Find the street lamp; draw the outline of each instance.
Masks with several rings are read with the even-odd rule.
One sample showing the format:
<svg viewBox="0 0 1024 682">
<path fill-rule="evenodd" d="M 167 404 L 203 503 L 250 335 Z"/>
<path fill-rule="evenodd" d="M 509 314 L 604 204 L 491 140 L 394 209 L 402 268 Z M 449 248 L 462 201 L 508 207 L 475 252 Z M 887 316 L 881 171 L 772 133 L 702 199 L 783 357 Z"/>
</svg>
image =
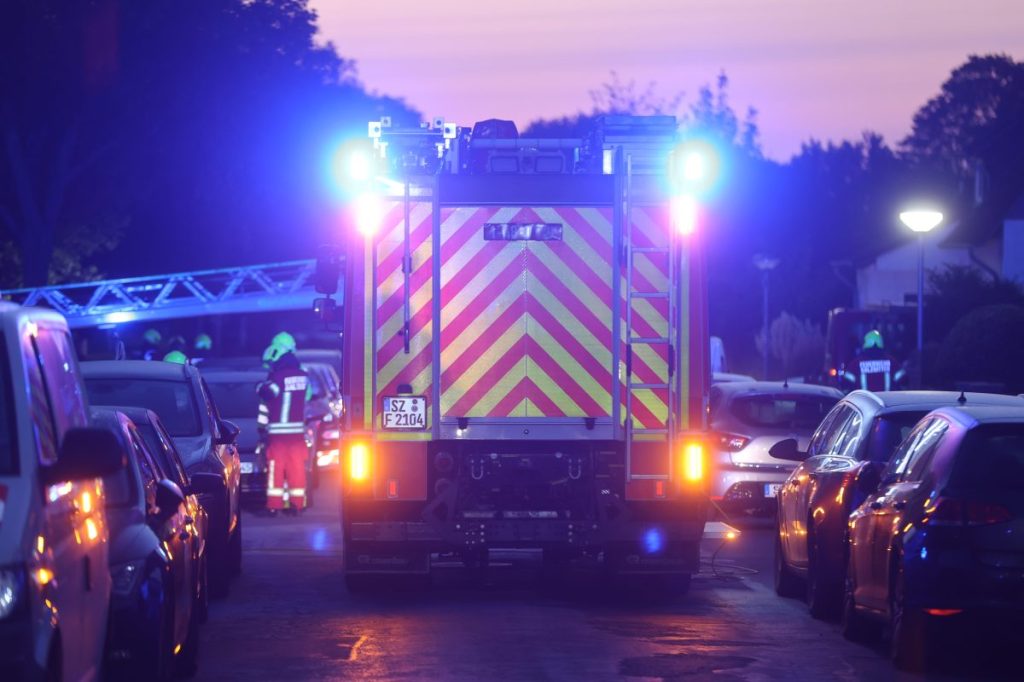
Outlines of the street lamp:
<svg viewBox="0 0 1024 682">
<path fill-rule="evenodd" d="M 918 284 L 917 307 L 917 359 L 915 377 L 916 387 L 920 388 L 922 382 L 923 348 L 924 266 L 924 236 L 938 226 L 942 221 L 944 216 L 940 211 L 929 209 L 914 209 L 903 211 L 898 215 L 903 224 L 918 236 Z"/>
<path fill-rule="evenodd" d="M 753 263 L 756 268 L 762 272 L 763 305 L 763 366 L 762 371 L 763 380 L 768 381 L 769 358 L 769 273 L 779 265 L 779 259 L 761 254 L 754 255 Z"/>
</svg>

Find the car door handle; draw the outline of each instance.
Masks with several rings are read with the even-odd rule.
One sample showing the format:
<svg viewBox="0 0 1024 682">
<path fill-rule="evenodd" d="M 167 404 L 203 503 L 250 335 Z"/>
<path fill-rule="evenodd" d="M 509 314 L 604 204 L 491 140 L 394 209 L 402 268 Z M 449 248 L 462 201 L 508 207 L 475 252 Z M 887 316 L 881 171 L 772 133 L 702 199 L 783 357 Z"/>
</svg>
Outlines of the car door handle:
<svg viewBox="0 0 1024 682">
<path fill-rule="evenodd" d="M 907 505 L 906 501 L 898 501 L 893 503 L 893 508 L 898 511 L 904 510 Z"/>
<path fill-rule="evenodd" d="M 179 533 L 178 538 L 182 541 L 187 541 L 190 537 L 190 533 L 187 531 L 181 531 L 183 532 Z"/>
<path fill-rule="evenodd" d="M 883 504 L 879 501 L 875 501 L 871 503 L 870 503 L 869 507 L 873 510 L 880 510 L 883 506 Z"/>
</svg>

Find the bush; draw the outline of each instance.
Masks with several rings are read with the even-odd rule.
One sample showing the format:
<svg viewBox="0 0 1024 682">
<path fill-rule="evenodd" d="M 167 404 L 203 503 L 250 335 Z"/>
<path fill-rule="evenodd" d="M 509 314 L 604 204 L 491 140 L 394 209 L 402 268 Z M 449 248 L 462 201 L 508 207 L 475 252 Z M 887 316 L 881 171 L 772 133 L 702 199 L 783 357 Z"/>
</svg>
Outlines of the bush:
<svg viewBox="0 0 1024 682">
<path fill-rule="evenodd" d="M 1007 304 L 999 304 L 981 307 L 963 316 L 953 327 L 941 345 L 936 360 L 936 376 L 945 388 L 954 389 L 963 384 L 987 383 L 1000 386 L 1003 390 L 1016 393 L 1024 390 L 1024 307 Z"/>
</svg>

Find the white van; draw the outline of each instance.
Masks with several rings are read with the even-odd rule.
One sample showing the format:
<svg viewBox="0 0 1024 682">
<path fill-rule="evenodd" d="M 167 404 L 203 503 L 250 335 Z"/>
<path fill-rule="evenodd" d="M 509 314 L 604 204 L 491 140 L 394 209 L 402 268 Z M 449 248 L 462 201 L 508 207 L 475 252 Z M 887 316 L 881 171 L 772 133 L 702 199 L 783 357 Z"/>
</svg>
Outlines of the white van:
<svg viewBox="0 0 1024 682">
<path fill-rule="evenodd" d="M 108 539 L 101 477 L 124 465 L 124 453 L 111 432 L 87 427 L 87 407 L 68 325 L 58 313 L 0 302 L 0 348 L 4 349 L 0 370 L 0 679 L 91 680 L 100 677 L 111 589 L 108 561 Z"/>
</svg>

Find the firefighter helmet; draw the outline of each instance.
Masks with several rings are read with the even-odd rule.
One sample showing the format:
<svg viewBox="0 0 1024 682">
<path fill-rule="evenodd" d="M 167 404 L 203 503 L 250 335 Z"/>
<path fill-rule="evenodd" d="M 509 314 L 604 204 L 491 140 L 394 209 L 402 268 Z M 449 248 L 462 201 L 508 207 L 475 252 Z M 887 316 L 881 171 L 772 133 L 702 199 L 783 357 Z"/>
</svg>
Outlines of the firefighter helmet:
<svg viewBox="0 0 1024 682">
<path fill-rule="evenodd" d="M 212 339 L 207 333 L 199 333 L 194 340 L 194 348 L 197 350 L 207 351 L 212 349 Z"/>
<path fill-rule="evenodd" d="M 877 330 L 871 330 L 865 334 L 863 342 L 863 349 L 877 348 L 880 349 L 884 348 L 884 341 L 881 333 Z"/>
<path fill-rule="evenodd" d="M 153 346 L 160 344 L 162 340 L 162 336 L 158 330 L 154 328 L 150 328 L 145 331 L 143 335 L 144 340 L 149 344 Z"/>
<path fill-rule="evenodd" d="M 273 337 L 271 342 L 271 346 L 280 346 L 287 351 L 294 351 L 298 349 L 294 338 L 291 334 L 282 331 Z"/>
<path fill-rule="evenodd" d="M 182 352 L 178 350 L 172 350 L 164 356 L 163 361 L 178 364 L 188 364 L 188 357 Z"/>
</svg>

